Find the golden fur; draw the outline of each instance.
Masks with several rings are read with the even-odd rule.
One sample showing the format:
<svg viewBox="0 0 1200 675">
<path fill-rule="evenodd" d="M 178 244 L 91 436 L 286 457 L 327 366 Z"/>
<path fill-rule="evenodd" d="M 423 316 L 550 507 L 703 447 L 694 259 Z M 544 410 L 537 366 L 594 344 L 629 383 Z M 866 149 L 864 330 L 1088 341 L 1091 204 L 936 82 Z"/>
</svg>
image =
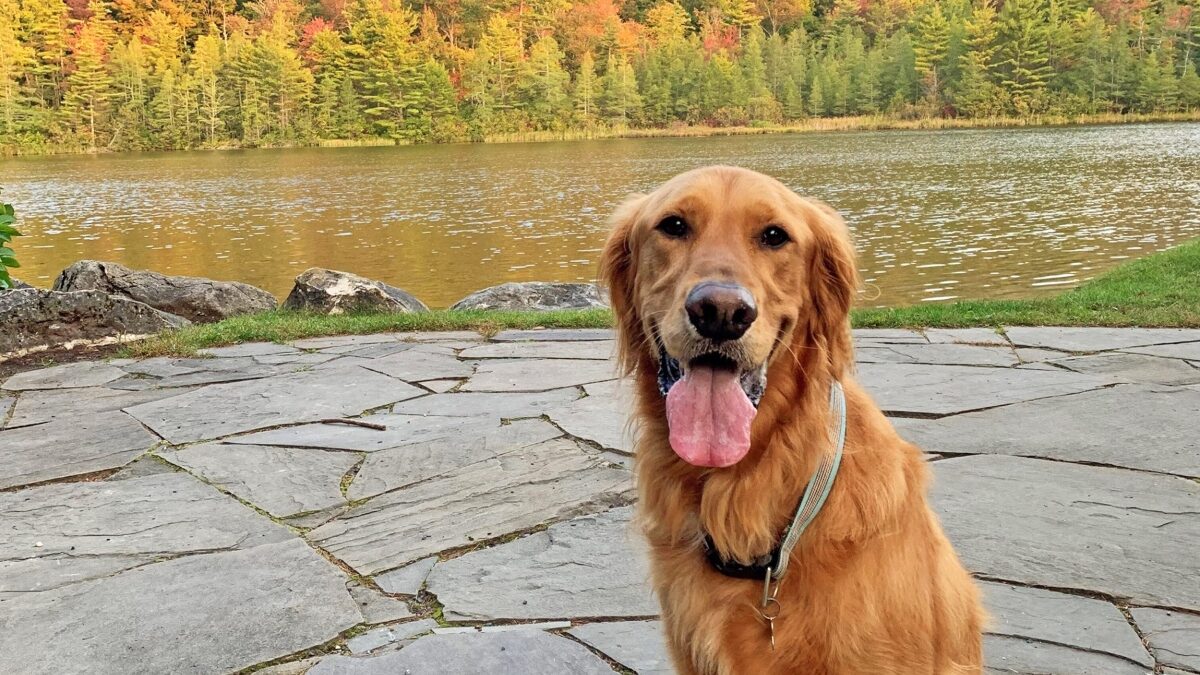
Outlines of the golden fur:
<svg viewBox="0 0 1200 675">
<path fill-rule="evenodd" d="M 918 449 L 900 438 L 870 397 L 854 382 L 849 313 L 857 283 L 853 249 L 845 224 L 830 207 L 801 199 L 777 181 L 752 171 L 728 167 L 711 167 L 679 175 L 649 195 L 634 197 L 618 209 L 602 261 L 602 276 L 610 289 L 619 329 L 619 358 L 636 382 L 638 516 L 650 546 L 652 575 L 675 668 L 682 675 L 750 675 L 788 673 L 812 675 L 963 674 L 981 672 L 982 611 L 977 589 L 957 558 L 926 501 L 928 470 Z M 663 398 L 657 389 L 657 337 L 672 355 L 683 360 L 698 355 L 682 304 L 689 289 L 701 280 L 714 278 L 743 284 L 756 298 L 760 316 L 738 345 L 744 363 L 769 362 L 767 388 L 753 423 L 749 455 L 725 469 L 704 469 L 685 463 L 670 448 Z M 834 378 L 845 386 L 848 414 L 844 461 L 825 508 L 798 543 L 778 593 L 782 611 L 775 623 L 777 648 L 770 650 L 766 623 L 756 612 L 763 584 L 724 576 L 710 568 L 700 545 L 706 531 L 723 554 L 746 562 L 773 549 L 821 455 L 830 448 L 828 396 Z M 664 236 L 654 226 L 667 215 L 682 216 L 694 230 L 684 241 Z M 770 224 L 784 227 L 793 241 L 777 251 L 758 244 L 759 233 Z"/>
</svg>

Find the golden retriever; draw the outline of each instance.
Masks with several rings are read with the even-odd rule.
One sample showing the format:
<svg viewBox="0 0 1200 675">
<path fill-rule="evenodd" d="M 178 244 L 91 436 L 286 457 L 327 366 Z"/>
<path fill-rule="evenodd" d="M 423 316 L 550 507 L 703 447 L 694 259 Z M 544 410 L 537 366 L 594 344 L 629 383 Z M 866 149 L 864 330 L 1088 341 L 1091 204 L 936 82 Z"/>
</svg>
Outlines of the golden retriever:
<svg viewBox="0 0 1200 675">
<path fill-rule="evenodd" d="M 853 355 L 849 313 L 857 286 L 854 252 L 845 224 L 829 206 L 802 199 L 776 180 L 749 170 L 718 166 L 683 173 L 647 195 L 633 197 L 617 210 L 600 265 L 618 323 L 620 363 L 636 379 L 638 436 L 636 462 L 640 522 L 650 546 L 652 575 L 672 659 L 680 675 L 856 675 L 980 673 L 983 612 L 976 586 L 957 558 L 926 500 L 928 470 L 918 449 L 900 438 L 874 402 L 852 379 Z M 760 564 L 775 550 L 815 469 L 832 447 L 830 393 L 835 380 L 844 385 L 846 415 L 845 456 L 823 509 L 799 540 L 778 586 L 772 627 L 762 615 L 764 580 L 733 577 L 716 567 Z"/>
</svg>

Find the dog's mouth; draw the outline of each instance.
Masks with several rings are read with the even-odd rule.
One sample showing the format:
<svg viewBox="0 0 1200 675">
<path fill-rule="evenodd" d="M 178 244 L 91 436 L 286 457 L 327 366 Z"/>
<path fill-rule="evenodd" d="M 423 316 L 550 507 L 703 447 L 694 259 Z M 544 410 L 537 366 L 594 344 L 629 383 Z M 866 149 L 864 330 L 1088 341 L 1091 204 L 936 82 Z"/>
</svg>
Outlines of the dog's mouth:
<svg viewBox="0 0 1200 675">
<path fill-rule="evenodd" d="M 660 391 L 665 398 L 671 446 L 680 458 L 693 465 L 713 468 L 728 467 L 743 459 L 750 449 L 750 428 L 766 386 L 766 364 L 746 369 L 727 356 L 714 352 L 702 354 L 683 363 L 670 355 L 660 342 L 658 383 Z"/>
</svg>

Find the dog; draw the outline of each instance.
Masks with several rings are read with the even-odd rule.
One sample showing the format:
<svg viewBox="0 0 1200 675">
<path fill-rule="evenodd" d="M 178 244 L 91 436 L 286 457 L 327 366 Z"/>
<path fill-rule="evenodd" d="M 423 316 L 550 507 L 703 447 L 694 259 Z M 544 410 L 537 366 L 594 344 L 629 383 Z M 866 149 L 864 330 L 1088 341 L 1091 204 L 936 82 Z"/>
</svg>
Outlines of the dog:
<svg viewBox="0 0 1200 675">
<path fill-rule="evenodd" d="M 981 633 L 985 619 L 977 587 L 958 559 L 926 500 L 929 472 L 919 449 L 901 439 L 871 398 L 853 381 L 853 347 L 848 315 L 859 283 L 847 225 L 829 205 L 803 199 L 775 179 L 744 169 L 716 165 L 681 174 L 649 194 L 632 197 L 616 210 L 601 262 L 601 280 L 608 288 L 617 325 L 619 364 L 635 380 L 637 519 L 648 543 L 652 583 L 660 605 L 670 655 L 680 675 L 808 675 L 965 674 L 982 672 Z M 798 501 L 813 490 L 829 489 L 822 505 L 807 523 L 798 519 Z M 806 526 L 791 550 L 781 555 L 785 533 Z"/>
</svg>

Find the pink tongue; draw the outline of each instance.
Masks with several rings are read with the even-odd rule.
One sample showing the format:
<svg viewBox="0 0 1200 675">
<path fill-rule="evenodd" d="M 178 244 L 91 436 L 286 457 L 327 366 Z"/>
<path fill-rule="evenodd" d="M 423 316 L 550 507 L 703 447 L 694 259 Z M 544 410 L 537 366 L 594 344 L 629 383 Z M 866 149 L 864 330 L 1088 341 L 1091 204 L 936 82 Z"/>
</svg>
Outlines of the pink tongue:
<svg viewBox="0 0 1200 675">
<path fill-rule="evenodd" d="M 736 373 L 725 369 L 715 370 L 711 367 L 697 366 L 688 369 L 685 376 L 671 387 L 666 398 L 666 404 L 671 446 L 682 459 L 693 465 L 708 467 L 728 467 L 741 460 L 749 452 L 751 424 L 756 411 L 740 385 Z"/>
</svg>

